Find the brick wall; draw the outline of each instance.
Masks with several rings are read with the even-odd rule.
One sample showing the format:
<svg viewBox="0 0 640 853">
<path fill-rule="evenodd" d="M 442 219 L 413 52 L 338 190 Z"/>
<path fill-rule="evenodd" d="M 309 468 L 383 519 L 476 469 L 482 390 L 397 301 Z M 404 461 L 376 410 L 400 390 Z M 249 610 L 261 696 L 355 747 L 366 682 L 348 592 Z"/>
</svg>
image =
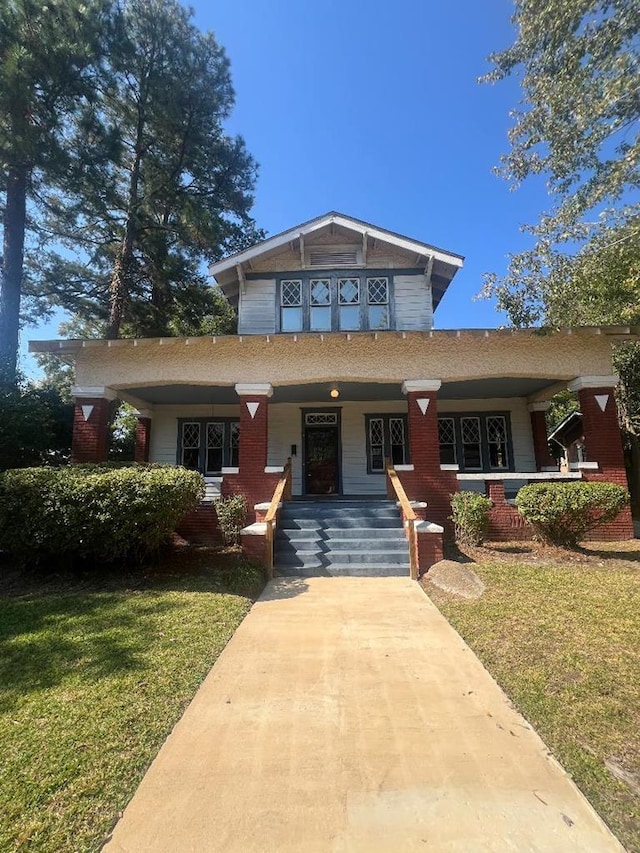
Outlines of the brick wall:
<svg viewBox="0 0 640 853">
<path fill-rule="evenodd" d="M 455 472 L 441 471 L 438 429 L 437 392 L 411 392 L 407 394 L 410 460 L 414 467 L 414 471 L 399 471 L 398 475 L 410 500 L 426 501 L 428 506 L 426 514 L 428 519 L 444 527 L 446 536 L 451 537 L 454 531 L 449 518 L 451 513 L 450 496 L 459 489 Z M 428 399 L 429 403 L 424 416 L 417 399 Z"/>
<path fill-rule="evenodd" d="M 201 504 L 185 516 L 175 529 L 177 533 L 190 543 L 208 545 L 218 545 L 223 543 L 214 504 Z"/>
<path fill-rule="evenodd" d="M 599 472 L 583 471 L 585 481 L 615 483 L 628 488 L 624 457 L 613 388 L 585 388 L 578 391 L 580 409 L 582 413 L 586 454 L 589 461 L 598 462 Z M 630 509 L 628 506 L 614 521 L 600 527 L 589 536 L 593 539 L 614 540 L 633 538 L 633 523 Z M 603 411 L 595 396 L 608 397 Z"/>
<path fill-rule="evenodd" d="M 557 460 L 550 454 L 548 446 L 546 418 L 544 410 L 536 410 L 530 412 L 531 423 L 535 457 L 537 470 L 540 471 L 546 467 L 557 467 Z"/>
<path fill-rule="evenodd" d="M 75 403 L 73 427 L 71 461 L 76 463 L 91 462 L 104 462 L 107 457 L 108 435 L 108 428 L 110 409 L 110 401 L 104 398 L 78 398 Z M 85 419 L 83 407 L 92 407 L 89 417 Z"/>
<path fill-rule="evenodd" d="M 149 461 L 151 433 L 151 418 L 141 417 L 137 419 L 135 439 L 135 454 L 134 458 L 136 462 L 145 463 Z"/>
</svg>

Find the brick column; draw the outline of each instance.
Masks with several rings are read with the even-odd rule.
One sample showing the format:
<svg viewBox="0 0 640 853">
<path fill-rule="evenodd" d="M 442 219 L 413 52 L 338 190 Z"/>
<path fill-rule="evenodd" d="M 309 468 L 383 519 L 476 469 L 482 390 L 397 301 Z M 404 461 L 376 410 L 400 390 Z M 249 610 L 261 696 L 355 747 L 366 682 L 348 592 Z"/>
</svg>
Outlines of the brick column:
<svg viewBox="0 0 640 853">
<path fill-rule="evenodd" d="M 135 453 L 134 458 L 136 463 L 149 463 L 151 432 L 151 420 L 150 413 L 146 411 L 138 411 L 137 418 L 135 441 Z"/>
<path fill-rule="evenodd" d="M 110 409 L 110 402 L 117 395 L 109 389 L 102 387 L 93 387 L 89 388 L 73 387 L 72 392 L 75 403 L 72 442 L 71 461 L 76 463 L 89 462 L 97 463 L 106 461 L 108 446 L 108 429 Z"/>
<path fill-rule="evenodd" d="M 619 427 L 614 391 L 618 376 L 599 376 L 580 377 L 569 383 L 570 390 L 577 392 L 582 415 L 587 462 L 598 462 L 598 472 L 583 468 L 584 480 L 616 483 L 628 489 L 621 434 Z M 616 520 L 598 529 L 592 534 L 592 538 L 620 539 L 633 537 L 633 525 L 630 510 L 628 507 Z"/>
<path fill-rule="evenodd" d="M 558 468 L 557 462 L 549 451 L 547 436 L 547 427 L 545 414 L 550 404 L 547 402 L 538 402 L 527 405 L 530 415 L 535 457 L 537 470 L 541 471 L 546 468 Z"/>
<path fill-rule="evenodd" d="M 457 490 L 457 481 L 454 473 L 441 471 L 438 426 L 437 393 L 441 385 L 441 380 L 406 380 L 403 384 L 402 389 L 407 398 L 408 423 L 410 462 L 413 466 L 413 472 L 400 472 L 399 475 L 409 498 L 427 502 L 426 516 L 427 520 L 443 526 L 448 533 L 452 527 L 448 517 L 451 513 L 450 500 L 451 493 Z"/>
<path fill-rule="evenodd" d="M 249 518 L 251 518 L 254 505 L 270 500 L 280 475 L 265 473 L 268 454 L 268 400 L 273 392 L 271 384 L 236 384 L 235 389 L 240 399 L 239 454 L 239 473 L 223 472 L 223 487 L 225 494 L 243 494 L 247 500 Z"/>
</svg>

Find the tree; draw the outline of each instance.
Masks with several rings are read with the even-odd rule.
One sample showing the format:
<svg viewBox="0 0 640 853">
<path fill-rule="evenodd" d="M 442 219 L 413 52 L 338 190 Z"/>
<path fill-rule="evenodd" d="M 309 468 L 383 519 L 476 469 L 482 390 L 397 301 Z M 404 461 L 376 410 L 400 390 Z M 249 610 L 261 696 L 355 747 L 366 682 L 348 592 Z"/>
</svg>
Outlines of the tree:
<svg viewBox="0 0 640 853">
<path fill-rule="evenodd" d="M 204 264 L 256 241 L 261 235 L 249 215 L 256 168 L 241 138 L 227 136 L 222 126 L 235 101 L 226 56 L 212 34 L 199 32 L 190 21 L 191 13 L 174 0 L 129 0 L 124 5 L 110 52 L 109 75 L 99 93 L 102 125 L 117 130 L 119 142 L 110 159 L 86 168 L 82 159 L 77 163 L 77 190 L 72 204 L 65 195 L 50 198 L 48 228 L 77 253 L 73 261 L 59 253 L 51 253 L 40 281 L 49 301 L 99 322 L 107 338 L 127 335 L 205 334 L 213 324 L 229 325 L 228 311 L 222 304 L 221 294 L 208 286 L 202 271 Z"/>
<path fill-rule="evenodd" d="M 590 261 L 596 261 L 594 251 L 606 247 L 633 247 L 637 257 L 640 240 L 640 220 L 636 195 L 640 184 L 640 57 L 638 50 L 640 11 L 635 0 L 514 0 L 517 35 L 512 47 L 490 56 L 494 69 L 483 79 L 495 82 L 515 73 L 521 76 L 523 96 L 509 134 L 510 150 L 503 158 L 499 172 L 515 186 L 533 175 L 546 175 L 554 208 L 527 228 L 537 240 L 532 250 L 511 256 L 508 273 L 502 280 L 488 275 L 483 293 L 497 297 L 499 308 L 504 309 L 518 326 L 547 321 L 549 307 L 554 313 L 556 292 L 560 289 L 560 303 L 566 298 L 562 282 L 574 281 L 573 264 L 586 268 L 586 258 L 575 251 L 589 245 Z"/>
<path fill-rule="evenodd" d="M 553 208 L 536 223 L 525 228 L 537 239 L 532 249 L 512 256 L 506 277 L 487 276 L 482 294 L 497 297 L 498 307 L 507 312 L 514 325 L 640 324 L 640 211 L 637 192 L 640 187 L 640 8 L 635 0 L 515 0 L 516 40 L 511 47 L 490 57 L 495 67 L 484 79 L 495 82 L 515 73 L 521 75 L 523 98 L 509 136 L 511 149 L 502 159 L 501 174 L 516 186 L 533 175 L 546 175 Z M 630 344 L 617 347 L 612 358 L 621 380 L 617 395 L 621 422 L 632 455 L 630 484 L 637 511 L 640 507 L 640 345 Z"/>
<path fill-rule="evenodd" d="M 93 77 L 99 61 L 109 8 L 104 0 L 52 0 L 45 4 L 27 0 L 6 0 L 0 20 L 0 195 L 5 197 L 2 211 L 3 229 L 3 252 L 0 275 L 0 381 L 15 383 L 28 199 L 34 198 L 43 185 L 66 185 L 69 154 L 67 147 L 71 127 L 90 101 Z"/>
</svg>

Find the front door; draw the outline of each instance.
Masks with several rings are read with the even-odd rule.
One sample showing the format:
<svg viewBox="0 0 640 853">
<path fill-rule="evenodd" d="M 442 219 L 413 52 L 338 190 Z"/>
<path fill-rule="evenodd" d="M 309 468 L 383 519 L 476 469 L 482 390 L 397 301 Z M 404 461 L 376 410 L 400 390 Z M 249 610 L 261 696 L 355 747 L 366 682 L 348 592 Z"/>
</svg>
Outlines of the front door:
<svg viewBox="0 0 640 853">
<path fill-rule="evenodd" d="M 328 425 L 306 426 L 304 435 L 305 447 L 305 494 L 310 495 L 331 495 L 339 493 L 339 429 L 337 425 Z"/>
</svg>

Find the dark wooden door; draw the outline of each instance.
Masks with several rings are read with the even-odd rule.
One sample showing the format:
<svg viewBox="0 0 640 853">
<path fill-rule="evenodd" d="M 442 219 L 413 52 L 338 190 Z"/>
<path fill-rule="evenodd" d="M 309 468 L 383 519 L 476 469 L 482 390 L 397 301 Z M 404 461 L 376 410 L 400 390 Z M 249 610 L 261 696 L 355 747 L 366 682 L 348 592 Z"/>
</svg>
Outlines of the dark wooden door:
<svg viewBox="0 0 640 853">
<path fill-rule="evenodd" d="M 339 493 L 339 439 L 337 426 L 324 426 L 322 427 L 307 427 L 305 431 L 305 492 L 309 495 L 330 495 Z"/>
</svg>

